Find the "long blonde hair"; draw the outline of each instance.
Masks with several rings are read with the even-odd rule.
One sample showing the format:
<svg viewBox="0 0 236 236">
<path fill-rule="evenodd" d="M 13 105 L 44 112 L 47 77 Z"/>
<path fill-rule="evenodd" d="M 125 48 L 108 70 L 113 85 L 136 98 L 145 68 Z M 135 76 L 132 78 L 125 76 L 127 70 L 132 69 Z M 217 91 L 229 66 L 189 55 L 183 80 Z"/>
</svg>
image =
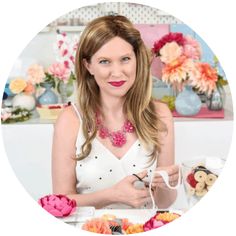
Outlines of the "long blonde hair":
<svg viewBox="0 0 236 236">
<path fill-rule="evenodd" d="M 152 147 L 151 157 L 151 161 L 153 161 L 157 158 L 157 154 L 161 151 L 161 144 L 158 138 L 158 132 L 165 131 L 166 128 L 163 122 L 161 122 L 157 115 L 154 102 L 151 96 L 152 84 L 152 80 L 150 72 L 150 65 L 151 63 L 150 54 L 141 38 L 140 33 L 126 17 L 118 15 L 119 16 L 104 16 L 95 19 L 88 24 L 81 36 L 76 55 L 76 61 L 75 65 L 77 81 L 78 81 L 78 96 L 79 104 L 83 117 L 82 128 L 85 139 L 85 141 L 81 149 L 81 153 L 77 156 L 77 160 L 82 160 L 90 154 L 92 146 L 91 142 L 96 136 L 97 131 L 95 119 L 95 112 L 100 110 L 100 105 L 99 88 L 94 78 L 88 71 L 84 65 L 84 60 L 90 63 L 91 57 L 106 43 L 114 37 L 120 37 L 131 45 L 132 45 L 137 60 L 136 77 L 134 83 L 125 96 L 125 100 L 123 108 L 123 112 L 127 115 L 127 119 L 134 125 L 137 135 L 141 142 L 147 147 Z"/>
</svg>

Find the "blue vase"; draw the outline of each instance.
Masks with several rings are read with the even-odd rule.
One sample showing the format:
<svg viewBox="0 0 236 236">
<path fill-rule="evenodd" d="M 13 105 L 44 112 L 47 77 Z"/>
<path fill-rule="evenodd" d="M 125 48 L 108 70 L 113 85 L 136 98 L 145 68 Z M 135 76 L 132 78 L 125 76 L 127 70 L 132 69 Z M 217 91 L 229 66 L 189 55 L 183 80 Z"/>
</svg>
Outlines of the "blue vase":
<svg viewBox="0 0 236 236">
<path fill-rule="evenodd" d="M 52 91 L 53 84 L 49 82 L 50 83 L 45 82 L 40 84 L 41 87 L 45 88 L 45 92 L 44 90 L 43 94 L 38 97 L 38 103 L 42 105 L 50 104 L 54 104 L 58 103 L 58 98 L 55 92 Z"/>
<path fill-rule="evenodd" d="M 193 91 L 191 86 L 187 85 L 186 85 L 183 90 L 184 91 L 180 92 L 176 98 L 175 103 L 175 108 L 178 113 L 183 116 L 191 116 L 195 115 L 200 111 L 202 103 L 200 97 Z"/>
</svg>

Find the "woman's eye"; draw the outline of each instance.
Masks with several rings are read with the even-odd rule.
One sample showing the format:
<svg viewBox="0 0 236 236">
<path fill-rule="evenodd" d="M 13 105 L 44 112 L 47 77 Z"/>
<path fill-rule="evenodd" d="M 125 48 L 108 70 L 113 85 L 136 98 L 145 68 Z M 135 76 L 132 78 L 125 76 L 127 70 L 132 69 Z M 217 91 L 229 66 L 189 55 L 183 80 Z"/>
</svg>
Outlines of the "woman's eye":
<svg viewBox="0 0 236 236">
<path fill-rule="evenodd" d="M 109 62 L 110 61 L 103 59 L 105 60 L 101 60 L 100 59 L 99 64 L 108 64 Z"/>
<path fill-rule="evenodd" d="M 123 60 L 122 61 L 126 62 L 130 60 L 130 57 L 125 57 L 121 59 Z"/>
</svg>

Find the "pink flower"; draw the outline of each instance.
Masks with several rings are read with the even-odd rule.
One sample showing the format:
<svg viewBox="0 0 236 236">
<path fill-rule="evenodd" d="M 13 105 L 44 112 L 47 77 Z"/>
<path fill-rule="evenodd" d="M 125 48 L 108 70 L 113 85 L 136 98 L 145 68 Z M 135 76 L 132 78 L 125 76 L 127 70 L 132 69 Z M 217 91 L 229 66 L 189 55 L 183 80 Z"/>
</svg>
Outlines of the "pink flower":
<svg viewBox="0 0 236 236">
<path fill-rule="evenodd" d="M 74 200 L 69 199 L 67 196 L 61 195 L 48 195 L 39 199 L 38 202 L 43 208 L 51 214 L 56 217 L 64 217 L 69 215 L 72 213 L 76 210 L 76 201 Z"/>
<path fill-rule="evenodd" d="M 33 85 L 38 84 L 42 82 L 44 77 L 45 77 L 45 75 L 43 67 L 37 64 L 35 64 L 31 65 L 28 69 L 27 73 L 28 75 L 28 79 Z"/>
<path fill-rule="evenodd" d="M 161 221 L 157 221 L 155 216 L 153 217 L 145 223 L 143 227 L 144 231 L 147 231 L 158 228 L 166 224 Z"/>
<path fill-rule="evenodd" d="M 55 63 L 51 65 L 48 69 L 48 73 L 57 78 L 61 80 L 66 81 L 68 80 L 70 75 L 70 70 L 63 64 L 65 63 Z"/>
<path fill-rule="evenodd" d="M 192 36 L 187 35 L 186 37 L 185 35 L 185 41 L 183 47 L 183 53 L 187 58 L 191 58 L 195 60 L 199 60 L 201 57 L 202 52 L 201 51 L 201 47 L 198 41 L 191 37 Z"/>
</svg>

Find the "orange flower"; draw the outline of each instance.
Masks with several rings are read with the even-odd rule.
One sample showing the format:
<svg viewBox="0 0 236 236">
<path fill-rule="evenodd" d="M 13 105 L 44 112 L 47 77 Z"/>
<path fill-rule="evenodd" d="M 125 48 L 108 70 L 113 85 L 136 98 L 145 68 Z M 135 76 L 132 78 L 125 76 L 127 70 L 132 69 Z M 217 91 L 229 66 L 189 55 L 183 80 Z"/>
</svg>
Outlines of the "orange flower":
<svg viewBox="0 0 236 236">
<path fill-rule="evenodd" d="M 134 225 L 130 222 L 128 222 L 130 221 L 126 218 L 122 218 L 122 230 L 126 230 L 129 226 Z"/>
<path fill-rule="evenodd" d="M 28 94 L 32 94 L 35 93 L 35 89 L 34 85 L 30 82 L 27 82 L 27 86 L 25 87 L 24 92 Z"/>
<path fill-rule="evenodd" d="M 87 231 L 96 233 L 105 234 L 112 234 L 112 232 L 109 226 L 109 225 L 108 221 L 103 220 L 98 218 L 94 218 L 94 219 L 87 221 L 82 227 L 82 229 Z"/>
<path fill-rule="evenodd" d="M 160 220 L 166 222 L 170 222 L 180 217 L 180 215 L 175 213 L 172 213 L 167 212 L 163 213 L 159 213 L 156 215 L 156 219 L 157 221 Z"/>
<path fill-rule="evenodd" d="M 199 62 L 197 65 L 200 73 L 200 76 L 195 79 L 196 80 L 191 81 L 191 85 L 195 86 L 197 88 L 202 92 L 207 92 L 209 95 L 216 87 L 216 83 L 218 79 L 218 77 L 217 70 L 210 65 L 211 64 Z"/>
<path fill-rule="evenodd" d="M 131 234 L 144 232 L 143 228 L 143 224 L 133 224 L 135 225 L 130 225 L 125 232 L 128 234 Z"/>
</svg>

